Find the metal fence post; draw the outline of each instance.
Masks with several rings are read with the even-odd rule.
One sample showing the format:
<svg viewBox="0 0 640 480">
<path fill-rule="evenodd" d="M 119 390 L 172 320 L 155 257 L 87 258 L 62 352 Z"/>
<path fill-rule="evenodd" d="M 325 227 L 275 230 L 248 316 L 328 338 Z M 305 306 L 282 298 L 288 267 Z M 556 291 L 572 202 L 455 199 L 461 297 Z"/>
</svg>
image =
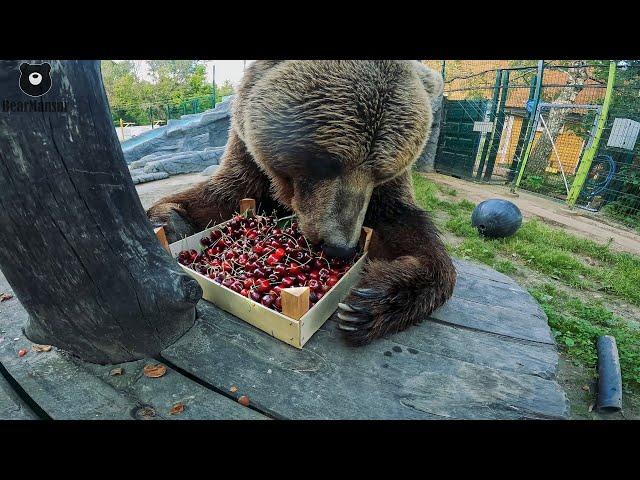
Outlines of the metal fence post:
<svg viewBox="0 0 640 480">
<path fill-rule="evenodd" d="M 515 193 L 516 188 L 519 186 L 525 169 L 528 158 L 531 152 L 536 130 L 538 117 L 538 104 L 541 96 L 541 92 L 544 69 L 544 61 L 540 60 L 538 63 L 538 67 L 536 88 L 532 108 L 532 113 L 533 117 L 527 137 L 526 144 L 527 145 L 524 156 L 519 166 L 519 172 L 515 184 L 510 189 L 512 193 Z"/>
<path fill-rule="evenodd" d="M 493 96 L 492 97 L 489 117 L 488 121 L 495 122 L 495 119 L 497 109 L 500 90 L 500 83 L 502 72 L 502 70 L 498 70 L 496 73 Z M 489 141 L 485 140 L 482 144 L 482 150 L 480 154 L 480 162 L 476 174 L 476 180 L 480 180 L 484 167 L 489 146 L 492 142 L 493 137 L 495 130 L 495 124 L 489 137 Z"/>
<path fill-rule="evenodd" d="M 593 139 L 590 146 L 584 153 L 573 182 L 566 201 L 569 207 L 573 207 L 578 199 L 587 177 L 593 160 L 598 150 L 601 137 L 608 118 L 608 112 L 612 98 L 612 94 L 615 82 L 616 66 L 616 62 L 610 61 L 606 92 L 602 107 L 601 113 Z"/>
<path fill-rule="evenodd" d="M 488 159 L 485 172 L 483 178 L 484 181 L 489 181 L 492 175 L 504 127 L 505 109 L 508 95 L 509 81 L 509 76 L 510 72 L 507 70 L 503 70 L 500 92 L 500 97 L 492 139 L 488 154 Z"/>
<path fill-rule="evenodd" d="M 525 115 L 522 119 L 515 151 L 514 154 L 514 158 L 507 174 L 507 184 L 513 181 L 518 169 L 524 146 L 524 142 L 528 132 L 533 116 L 535 112 L 529 112 L 526 108 L 527 105 L 534 100 L 537 82 L 537 76 L 534 75 L 531 82 L 528 99 L 525 105 Z"/>
</svg>

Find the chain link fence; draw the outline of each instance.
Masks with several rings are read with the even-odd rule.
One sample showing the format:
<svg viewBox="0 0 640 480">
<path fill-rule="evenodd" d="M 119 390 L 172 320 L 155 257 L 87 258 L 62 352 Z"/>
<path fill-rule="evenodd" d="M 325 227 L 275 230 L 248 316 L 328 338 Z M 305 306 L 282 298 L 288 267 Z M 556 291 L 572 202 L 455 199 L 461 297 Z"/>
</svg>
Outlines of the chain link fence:
<svg viewBox="0 0 640 480">
<path fill-rule="evenodd" d="M 534 60 L 466 61 L 437 60 L 424 62 L 444 74 L 445 98 L 435 169 L 440 172 L 477 181 L 499 183 L 549 196 L 621 221 L 630 226 L 640 229 L 640 170 L 637 138 L 640 127 L 640 62 L 636 61 L 582 60 L 544 61 Z"/>
</svg>

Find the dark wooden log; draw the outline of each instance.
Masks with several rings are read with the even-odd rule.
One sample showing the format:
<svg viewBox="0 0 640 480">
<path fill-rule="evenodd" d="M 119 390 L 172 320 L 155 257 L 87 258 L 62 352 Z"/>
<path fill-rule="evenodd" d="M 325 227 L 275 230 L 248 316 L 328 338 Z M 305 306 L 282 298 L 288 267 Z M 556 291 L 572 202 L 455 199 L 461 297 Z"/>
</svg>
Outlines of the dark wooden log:
<svg viewBox="0 0 640 480">
<path fill-rule="evenodd" d="M 52 87 L 45 95 L 35 98 L 24 94 L 19 85 L 21 61 L 0 61 L 0 268 L 31 317 L 24 334 L 34 342 L 56 345 L 88 361 L 102 364 L 129 361 L 155 355 L 182 336 L 195 322 L 195 304 L 203 294 L 198 284 L 184 273 L 158 242 L 134 188 L 110 115 L 98 61 L 50 61 Z"/>
</svg>

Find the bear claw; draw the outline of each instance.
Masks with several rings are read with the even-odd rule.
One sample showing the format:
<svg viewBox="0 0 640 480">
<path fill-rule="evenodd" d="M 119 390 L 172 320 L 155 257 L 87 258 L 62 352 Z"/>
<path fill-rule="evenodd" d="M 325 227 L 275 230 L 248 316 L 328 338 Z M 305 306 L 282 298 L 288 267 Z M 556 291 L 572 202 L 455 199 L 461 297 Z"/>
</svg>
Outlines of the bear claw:
<svg viewBox="0 0 640 480">
<path fill-rule="evenodd" d="M 361 324 L 367 322 L 371 320 L 367 314 L 367 316 L 351 315 L 345 313 L 339 312 L 338 314 L 338 318 L 345 322 L 352 323 Z"/>
<path fill-rule="evenodd" d="M 374 299 L 378 297 L 379 296 L 378 292 L 374 289 L 370 288 L 356 288 L 352 290 L 352 293 L 356 295 L 357 296 L 367 299 Z"/>
</svg>

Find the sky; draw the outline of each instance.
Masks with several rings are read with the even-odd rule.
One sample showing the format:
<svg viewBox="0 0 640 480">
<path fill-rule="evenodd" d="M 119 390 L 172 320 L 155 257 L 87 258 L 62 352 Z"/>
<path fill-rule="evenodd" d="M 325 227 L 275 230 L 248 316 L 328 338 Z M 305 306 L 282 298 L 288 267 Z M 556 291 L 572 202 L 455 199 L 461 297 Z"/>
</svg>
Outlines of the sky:
<svg viewBox="0 0 640 480">
<path fill-rule="evenodd" d="M 235 86 L 238 84 L 243 74 L 244 60 L 204 60 L 207 70 L 207 79 L 209 83 L 212 79 L 213 65 L 215 65 L 215 69 L 216 83 L 219 85 L 228 80 Z M 149 80 L 149 71 L 148 66 L 145 60 L 137 60 L 135 61 L 140 77 Z M 246 60 L 247 67 L 254 60 Z"/>
</svg>

